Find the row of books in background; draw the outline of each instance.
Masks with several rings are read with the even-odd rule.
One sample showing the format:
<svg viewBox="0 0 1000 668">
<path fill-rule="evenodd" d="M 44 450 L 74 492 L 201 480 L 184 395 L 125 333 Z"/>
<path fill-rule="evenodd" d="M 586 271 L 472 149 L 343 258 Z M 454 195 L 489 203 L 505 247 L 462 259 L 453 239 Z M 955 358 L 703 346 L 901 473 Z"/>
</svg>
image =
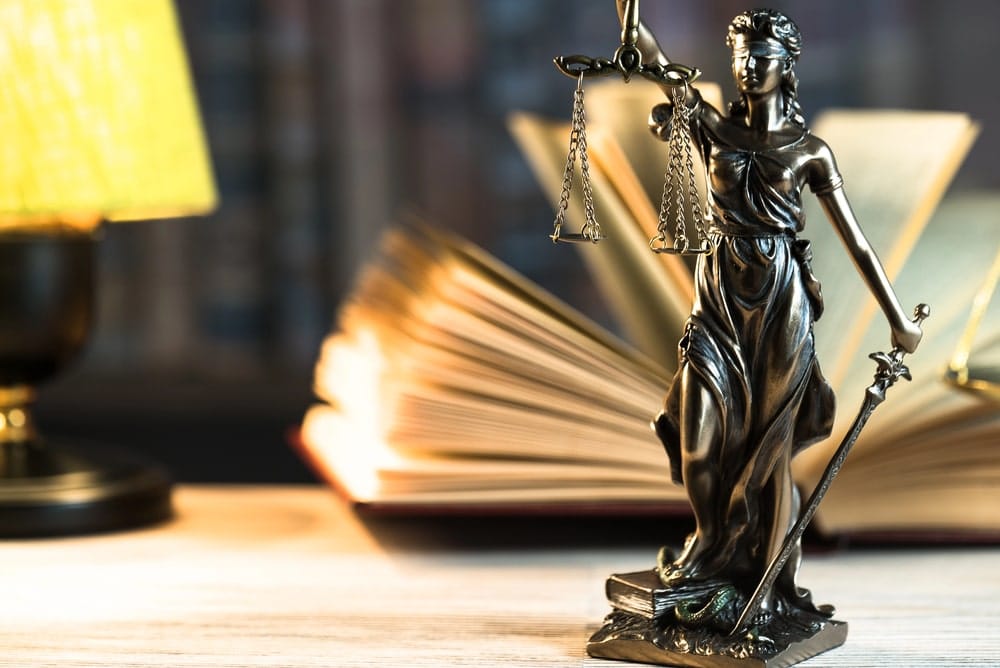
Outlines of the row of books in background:
<svg viewBox="0 0 1000 668">
<path fill-rule="evenodd" d="M 644 117 L 660 95 L 655 87 L 589 86 L 587 96 L 592 168 L 598 216 L 609 238 L 598 247 L 583 246 L 583 258 L 609 308 L 617 315 L 627 342 L 618 339 L 529 280 L 462 239 L 415 222 L 387 232 L 378 255 L 360 275 L 316 366 L 315 387 L 321 400 L 303 421 L 303 452 L 318 471 L 363 508 L 411 512 L 685 512 L 684 490 L 669 483 L 667 458 L 648 427 L 676 364 L 676 346 L 693 297 L 690 268 L 677 258 L 649 253 L 667 145 L 650 138 Z M 1000 364 L 1000 305 L 988 306 L 1000 269 L 1000 194 L 966 195 L 938 203 L 976 136 L 977 126 L 961 113 L 831 111 L 821 114 L 811 126 L 836 152 L 849 198 L 904 302 L 932 304 L 921 348 L 907 360 L 915 380 L 896 389 L 870 423 L 816 517 L 820 530 L 833 534 L 995 538 L 1000 532 L 1000 404 L 981 390 Z M 833 438 L 798 457 L 795 476 L 809 490 L 848 426 L 875 369 L 866 354 L 889 348 L 888 328 L 820 210 L 808 210 L 806 235 L 817 252 L 812 266 L 823 283 L 827 310 L 816 329 L 821 364 L 838 394 L 840 409 Z M 520 113 L 509 124 L 551 200 L 557 200 L 569 126 Z M 538 221 L 539 243 L 547 243 L 545 223 Z"/>
<path fill-rule="evenodd" d="M 434 212 L 436 219 L 478 242 L 524 258 L 523 270 L 557 275 L 571 272 L 568 260 L 553 267 L 520 252 L 519 232 L 502 221 L 529 220 L 546 206 L 503 126 L 504 111 L 528 95 L 541 110 L 563 108 L 565 99 L 549 85 L 549 47 L 537 35 L 557 33 L 567 42 L 593 39 L 604 22 L 592 20 L 591 10 L 573 13 L 574 0 L 528 5 L 504 2 L 472 3 L 461 0 L 421 3 L 283 0 L 254 3 L 226 0 L 210 3 L 177 1 L 220 192 L 220 208 L 209 218 L 108 228 L 101 249 L 101 312 L 86 364 L 99 374 L 141 369 L 145 375 L 173 375 L 210 381 L 255 380 L 284 375 L 300 382 L 309 372 L 335 308 L 347 292 L 362 260 L 373 251 L 383 226 L 404 206 Z M 518 64 L 481 73 L 490 58 Z M 613 4 L 604 10 L 613 19 Z"/>
<path fill-rule="evenodd" d="M 572 253 L 553 253 L 537 242 L 538 222 L 549 216 L 547 205 L 503 123 L 508 110 L 527 107 L 552 117 L 569 114 L 572 85 L 551 67 L 552 55 L 594 49 L 609 56 L 617 36 L 614 3 L 549 0 L 542 2 L 439 0 L 433 2 L 270 0 L 263 2 L 177 0 L 220 190 L 220 209 L 212 218 L 112 227 L 102 247 L 101 312 L 86 365 L 104 373 L 176 374 L 209 380 L 259 379 L 278 374 L 306 377 L 335 308 L 347 292 L 362 259 L 372 251 L 382 228 L 404 206 L 428 213 L 436 223 L 482 246 L 603 323 L 617 326 L 604 299 L 591 299 L 590 282 Z M 994 108 L 990 89 L 978 85 L 977 69 L 940 56 L 943 51 L 973 58 L 979 45 L 967 37 L 971 29 L 990 24 L 992 6 L 964 15 L 932 3 L 859 2 L 840 6 L 804 5 L 795 15 L 808 39 L 799 89 L 807 110 L 830 103 L 932 105 L 942 99 Z M 724 28 L 742 4 L 678 0 L 643 5 L 643 13 L 672 53 L 713 73 L 728 70 Z M 932 31 L 941 49 L 925 49 L 927 31 Z"/>
</svg>

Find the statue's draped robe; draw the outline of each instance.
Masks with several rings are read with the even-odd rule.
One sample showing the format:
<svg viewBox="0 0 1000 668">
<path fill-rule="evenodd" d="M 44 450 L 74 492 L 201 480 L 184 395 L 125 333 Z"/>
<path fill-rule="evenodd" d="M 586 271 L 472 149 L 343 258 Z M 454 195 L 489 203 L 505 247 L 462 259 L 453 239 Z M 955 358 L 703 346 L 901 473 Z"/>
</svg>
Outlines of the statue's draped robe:
<svg viewBox="0 0 1000 668">
<path fill-rule="evenodd" d="M 727 144 L 701 122 L 692 124 L 708 168 L 716 253 L 699 257 L 695 273 L 696 289 L 694 306 L 680 345 L 680 366 L 655 427 L 667 450 L 675 482 L 681 482 L 680 427 L 681 374 L 686 367 L 715 400 L 721 436 L 719 515 L 730 533 L 729 547 L 742 539 L 759 546 L 751 534 L 770 530 L 755 526 L 762 502 L 761 493 L 779 463 L 789 449 L 792 455 L 830 434 L 834 413 L 834 394 L 822 374 L 814 352 L 813 324 L 823 309 L 819 286 L 809 267 L 809 243 L 796 237 L 803 227 L 802 186 L 791 167 L 806 149 L 808 131 L 787 145 L 754 152 Z M 828 183 L 809 185 L 817 192 L 841 185 L 836 173 Z"/>
</svg>

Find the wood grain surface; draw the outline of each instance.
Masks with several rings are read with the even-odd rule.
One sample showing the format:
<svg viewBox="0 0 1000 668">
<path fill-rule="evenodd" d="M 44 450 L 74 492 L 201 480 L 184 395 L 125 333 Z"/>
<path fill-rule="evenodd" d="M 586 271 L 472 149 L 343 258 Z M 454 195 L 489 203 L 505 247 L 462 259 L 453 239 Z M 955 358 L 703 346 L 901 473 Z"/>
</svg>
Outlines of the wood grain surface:
<svg viewBox="0 0 1000 668">
<path fill-rule="evenodd" d="M 166 525 L 141 531 L 78 538 L 0 543 L 0 666 L 409 666 L 609 666 L 606 662 L 585 657 L 584 645 L 607 611 L 602 588 L 607 574 L 649 567 L 654 555 L 635 547 L 549 546 L 538 548 L 442 546 L 436 537 L 411 530 L 405 540 L 370 530 L 327 489 L 316 487 L 180 487 L 176 495 L 178 518 Z M 906 666 L 997 665 L 1000 648 L 1000 551 L 993 548 L 935 550 L 856 550 L 808 557 L 801 579 L 821 601 L 832 601 L 851 628 L 846 646 L 810 661 L 807 666 Z"/>
</svg>

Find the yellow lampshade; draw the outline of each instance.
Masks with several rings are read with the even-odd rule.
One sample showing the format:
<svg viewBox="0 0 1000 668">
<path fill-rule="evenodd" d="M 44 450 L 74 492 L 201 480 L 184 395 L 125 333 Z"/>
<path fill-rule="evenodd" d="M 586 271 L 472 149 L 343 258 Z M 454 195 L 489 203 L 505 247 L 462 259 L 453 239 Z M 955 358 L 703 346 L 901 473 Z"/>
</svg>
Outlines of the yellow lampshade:
<svg viewBox="0 0 1000 668">
<path fill-rule="evenodd" d="M 0 8 L 0 229 L 37 222 L 110 219 L 115 220 L 158 218 L 205 213 L 215 206 L 216 192 L 176 16 L 170 0 L 2 0 Z"/>
</svg>

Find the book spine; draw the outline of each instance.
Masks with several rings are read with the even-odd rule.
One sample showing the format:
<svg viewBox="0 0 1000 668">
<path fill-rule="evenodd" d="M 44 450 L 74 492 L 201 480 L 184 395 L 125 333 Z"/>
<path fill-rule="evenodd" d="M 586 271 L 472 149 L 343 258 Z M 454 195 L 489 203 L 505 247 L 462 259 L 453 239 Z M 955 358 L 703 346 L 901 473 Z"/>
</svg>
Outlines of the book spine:
<svg viewBox="0 0 1000 668">
<path fill-rule="evenodd" d="M 606 597 L 613 608 L 650 619 L 657 617 L 656 600 L 653 589 L 636 583 L 634 578 L 628 577 L 635 574 L 629 574 L 625 576 L 613 575 L 606 580 Z"/>
</svg>

